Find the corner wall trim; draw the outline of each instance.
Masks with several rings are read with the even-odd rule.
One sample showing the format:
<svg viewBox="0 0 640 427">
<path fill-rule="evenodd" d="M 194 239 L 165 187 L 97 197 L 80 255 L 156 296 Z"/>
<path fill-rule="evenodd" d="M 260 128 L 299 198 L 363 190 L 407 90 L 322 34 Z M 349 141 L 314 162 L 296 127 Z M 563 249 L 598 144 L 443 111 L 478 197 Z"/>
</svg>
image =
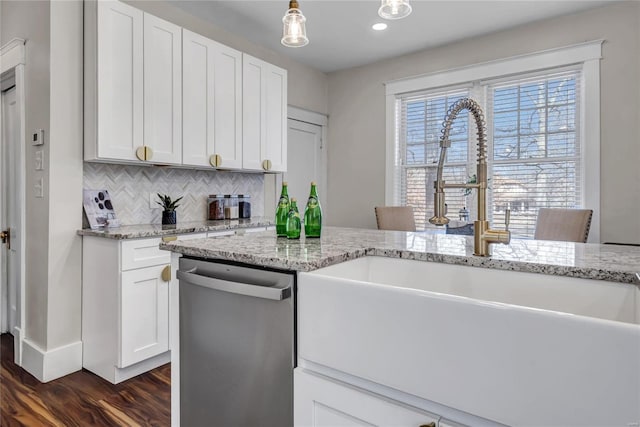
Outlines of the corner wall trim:
<svg viewBox="0 0 640 427">
<path fill-rule="evenodd" d="M 15 67 L 20 64 L 25 64 L 26 60 L 25 45 L 25 40 L 16 38 L 14 38 L 0 48 L 0 57 L 2 57 L 2 61 L 0 61 L 0 74 L 1 74 L 10 69 Z"/>
<path fill-rule="evenodd" d="M 328 116 L 321 113 L 319 113 L 293 106 L 289 105 L 287 113 L 287 118 L 309 123 L 321 126 L 328 126 Z"/>
<path fill-rule="evenodd" d="M 46 351 L 42 350 L 39 346 L 25 338 L 23 342 L 22 367 L 42 382 L 48 382 L 64 376 L 82 369 L 82 342 L 79 341 L 50 350 Z"/>
</svg>

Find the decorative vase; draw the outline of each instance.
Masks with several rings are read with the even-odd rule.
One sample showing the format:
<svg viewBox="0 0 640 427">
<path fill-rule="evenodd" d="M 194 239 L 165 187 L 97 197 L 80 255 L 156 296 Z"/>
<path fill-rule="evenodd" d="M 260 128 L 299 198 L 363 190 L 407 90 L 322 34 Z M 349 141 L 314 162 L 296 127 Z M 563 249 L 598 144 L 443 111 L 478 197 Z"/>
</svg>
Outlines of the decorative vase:
<svg viewBox="0 0 640 427">
<path fill-rule="evenodd" d="M 175 225 L 177 221 L 177 217 L 175 209 L 171 211 L 163 211 L 162 214 L 162 225 Z"/>
</svg>

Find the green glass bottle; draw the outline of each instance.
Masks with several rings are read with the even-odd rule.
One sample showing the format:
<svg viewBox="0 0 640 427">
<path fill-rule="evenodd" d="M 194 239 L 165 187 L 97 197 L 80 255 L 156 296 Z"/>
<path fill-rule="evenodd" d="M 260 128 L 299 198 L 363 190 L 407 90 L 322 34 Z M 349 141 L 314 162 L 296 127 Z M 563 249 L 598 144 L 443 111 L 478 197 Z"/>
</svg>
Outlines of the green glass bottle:
<svg viewBox="0 0 640 427">
<path fill-rule="evenodd" d="M 276 213 L 276 232 L 277 236 L 282 237 L 286 237 L 286 226 L 288 214 L 290 206 L 288 193 L 287 186 L 287 182 L 282 182 L 282 189 L 277 208 Z"/>
<path fill-rule="evenodd" d="M 305 237 L 318 238 L 321 236 L 322 220 L 322 213 L 317 191 L 317 187 L 315 182 L 311 182 L 311 186 L 310 195 L 306 207 L 304 217 Z"/>
<path fill-rule="evenodd" d="M 287 218 L 286 225 L 286 235 L 288 239 L 299 239 L 301 231 L 301 221 L 297 206 L 296 199 L 292 198 Z"/>
</svg>

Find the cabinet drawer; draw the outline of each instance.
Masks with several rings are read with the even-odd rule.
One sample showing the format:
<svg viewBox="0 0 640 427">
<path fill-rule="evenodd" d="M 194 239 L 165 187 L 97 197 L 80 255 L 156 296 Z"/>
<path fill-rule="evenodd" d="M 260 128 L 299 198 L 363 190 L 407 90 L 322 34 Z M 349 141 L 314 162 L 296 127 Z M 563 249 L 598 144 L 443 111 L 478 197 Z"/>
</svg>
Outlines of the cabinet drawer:
<svg viewBox="0 0 640 427">
<path fill-rule="evenodd" d="M 141 268 L 170 263 L 170 252 L 160 249 L 161 238 L 152 238 L 148 239 L 127 240 L 122 241 L 122 258 L 121 262 L 123 271 L 134 269 Z"/>
<path fill-rule="evenodd" d="M 299 427 L 361 427 L 380 426 L 411 427 L 437 425 L 439 416 L 403 404 L 361 389 L 356 388 L 332 379 L 311 373 L 297 367 L 294 371 L 294 426 Z"/>
</svg>

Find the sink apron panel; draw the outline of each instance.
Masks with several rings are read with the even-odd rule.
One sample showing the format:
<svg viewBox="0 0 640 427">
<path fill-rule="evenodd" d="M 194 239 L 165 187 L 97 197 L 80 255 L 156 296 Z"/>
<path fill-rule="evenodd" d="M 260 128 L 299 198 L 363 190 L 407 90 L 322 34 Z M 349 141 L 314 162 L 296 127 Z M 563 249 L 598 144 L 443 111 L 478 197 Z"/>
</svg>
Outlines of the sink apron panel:
<svg viewBox="0 0 640 427">
<path fill-rule="evenodd" d="M 516 426 L 625 426 L 640 422 L 640 329 L 637 325 L 499 303 L 484 302 L 468 298 L 318 275 L 314 273 L 300 273 L 298 292 L 298 357 L 323 365 L 426 399 L 501 423 Z"/>
</svg>

